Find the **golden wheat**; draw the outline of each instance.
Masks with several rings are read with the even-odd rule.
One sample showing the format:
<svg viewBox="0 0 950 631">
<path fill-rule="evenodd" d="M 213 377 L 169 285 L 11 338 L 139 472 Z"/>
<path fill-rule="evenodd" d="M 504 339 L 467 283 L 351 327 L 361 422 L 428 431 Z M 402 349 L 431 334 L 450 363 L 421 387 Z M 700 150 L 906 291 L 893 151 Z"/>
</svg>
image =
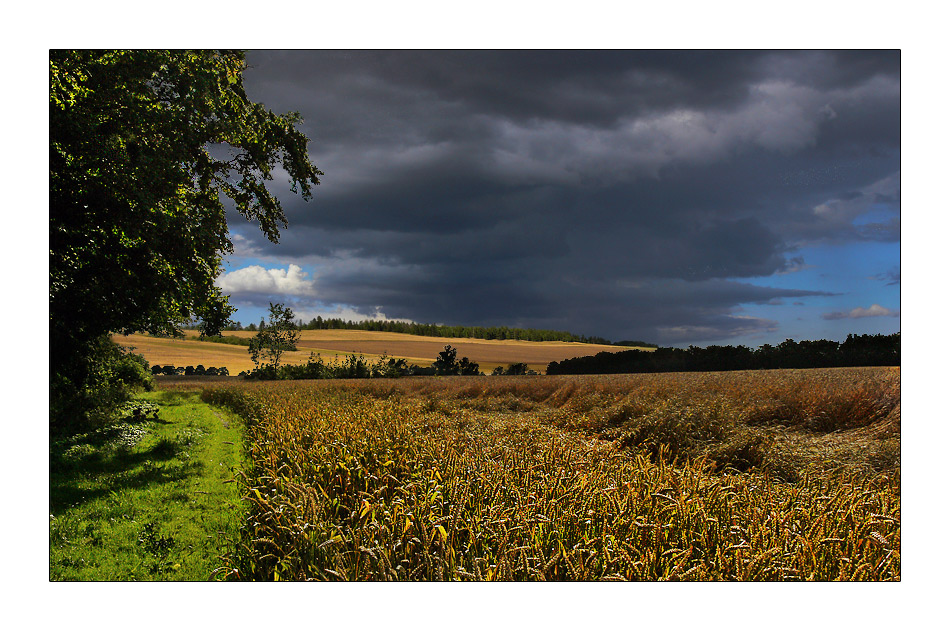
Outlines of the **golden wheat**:
<svg viewBox="0 0 950 631">
<path fill-rule="evenodd" d="M 446 378 L 364 381 L 259 383 L 205 391 L 205 400 L 231 406 L 248 420 L 249 471 L 244 482 L 250 510 L 240 550 L 229 560 L 233 576 L 244 579 L 408 580 L 900 580 L 900 458 L 883 465 L 848 448 L 848 436 L 863 446 L 899 437 L 899 370 L 844 370 L 566 378 Z M 889 439 L 875 438 L 870 429 L 890 423 Z"/>
</svg>

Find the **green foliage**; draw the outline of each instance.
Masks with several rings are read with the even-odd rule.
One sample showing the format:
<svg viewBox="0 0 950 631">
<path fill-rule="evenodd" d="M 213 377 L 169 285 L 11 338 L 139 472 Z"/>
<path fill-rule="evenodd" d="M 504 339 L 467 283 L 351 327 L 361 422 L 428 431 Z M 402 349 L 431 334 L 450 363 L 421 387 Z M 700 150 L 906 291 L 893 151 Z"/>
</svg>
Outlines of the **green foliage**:
<svg viewBox="0 0 950 631">
<path fill-rule="evenodd" d="M 566 374 L 591 374 L 742 370 L 790 368 L 810 368 L 876 366 L 900 366 L 900 332 L 890 335 L 849 335 L 844 343 L 825 340 L 795 342 L 789 339 L 774 347 L 766 344 L 754 350 L 744 346 L 719 346 L 679 348 L 658 348 L 654 351 L 633 350 L 616 352 L 602 352 L 592 356 L 570 358 L 559 362 L 550 362 L 547 368 L 547 375 Z"/>
<path fill-rule="evenodd" d="M 152 391 L 153 383 L 148 363 L 144 356 L 131 352 L 135 349 L 123 349 L 113 366 L 114 380 L 125 385 L 127 388 L 134 389 L 142 388 L 146 391 Z"/>
<path fill-rule="evenodd" d="M 236 311 L 231 306 L 226 304 L 227 297 L 224 297 L 224 301 L 219 308 L 215 308 L 205 309 L 200 315 L 200 319 L 196 327 L 199 332 L 199 339 L 203 339 L 216 337 L 220 337 L 222 332 L 230 327 L 232 323 L 230 316 Z"/>
<path fill-rule="evenodd" d="M 198 367 L 177 367 L 170 365 L 163 366 L 155 365 L 150 368 L 153 375 L 161 375 L 172 376 L 176 375 L 195 376 L 229 376 L 229 370 L 225 367 L 218 368 L 214 367 L 203 368 L 200 364 Z"/>
<path fill-rule="evenodd" d="M 612 342 L 612 345 L 619 346 L 635 347 L 652 348 L 656 348 L 659 346 L 656 344 L 650 343 L 639 340 L 621 340 L 619 341 Z"/>
<path fill-rule="evenodd" d="M 85 362 L 86 378 L 79 388 L 68 381 L 56 357 L 51 368 L 50 393 L 50 419 L 60 430 L 64 425 L 91 426 L 101 425 L 113 419 L 120 405 L 130 400 L 134 393 L 141 390 L 152 390 L 153 381 L 146 358 L 120 347 L 105 334 L 89 343 L 86 356 L 80 359 Z"/>
<path fill-rule="evenodd" d="M 225 215 L 225 200 L 230 199 L 240 214 L 257 225 L 275 243 L 286 220 L 279 201 L 266 187 L 276 167 L 288 174 L 292 189 L 308 200 L 321 172 L 309 162 L 306 137 L 295 128 L 300 118 L 295 114 L 278 115 L 247 99 L 243 86 L 244 54 L 236 51 L 84 50 L 50 51 L 50 259 L 50 337 L 54 368 L 50 375 L 53 394 L 72 401 L 52 404 L 53 412 L 84 416 L 89 410 L 69 407 L 98 382 L 95 340 L 110 332 L 173 332 L 181 321 L 199 317 L 206 335 L 216 335 L 233 310 L 212 282 L 220 270 L 223 255 L 232 251 Z"/>
<path fill-rule="evenodd" d="M 256 368 L 267 367 L 277 370 L 282 354 L 288 350 L 296 350 L 296 345 L 300 337 L 300 332 L 294 320 L 294 315 L 292 309 L 281 304 L 269 303 L 269 320 L 267 324 L 262 321 L 257 334 L 251 341 L 248 350 Z"/>
<path fill-rule="evenodd" d="M 319 355 L 312 354 L 306 364 L 286 365 L 278 367 L 271 365 L 263 365 L 247 373 L 241 373 L 246 379 L 267 380 L 327 379 L 349 379 L 394 378 L 412 373 L 405 360 L 382 356 L 374 362 L 367 361 L 363 355 L 348 355 L 342 360 L 335 358 L 327 362 Z"/>
<path fill-rule="evenodd" d="M 243 346 L 247 347 L 251 345 L 253 338 L 246 338 L 229 335 L 217 335 L 213 336 L 200 336 L 198 341 Z M 255 326 L 255 331 L 258 329 Z"/>
</svg>

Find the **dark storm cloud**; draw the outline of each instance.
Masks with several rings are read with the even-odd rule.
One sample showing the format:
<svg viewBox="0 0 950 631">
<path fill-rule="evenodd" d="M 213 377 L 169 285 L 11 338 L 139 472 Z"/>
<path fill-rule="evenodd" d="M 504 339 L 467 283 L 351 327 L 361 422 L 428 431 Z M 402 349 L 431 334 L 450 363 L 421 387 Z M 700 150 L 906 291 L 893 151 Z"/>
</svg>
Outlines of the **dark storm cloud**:
<svg viewBox="0 0 950 631">
<path fill-rule="evenodd" d="M 775 324 L 734 314 L 735 304 L 765 303 L 781 297 L 803 297 L 829 294 L 819 291 L 775 289 L 730 281 L 715 280 L 699 283 L 678 280 L 654 281 L 641 283 L 566 274 L 557 277 L 540 266 L 477 265 L 444 262 L 423 267 L 408 265 L 399 266 L 367 263 L 341 265 L 315 280 L 316 294 L 329 303 L 362 304 L 369 313 L 377 306 L 391 318 L 414 318 L 421 302 L 426 305 L 428 322 L 477 322 L 486 325 L 529 326 L 542 328 L 567 329 L 590 335 L 598 334 L 598 330 L 585 329 L 585 323 L 597 322 L 600 331 L 635 331 L 655 340 L 674 342 L 720 338 Z"/>
<path fill-rule="evenodd" d="M 617 51 L 300 51 L 249 53 L 248 95 L 276 111 L 298 110 L 303 115 L 314 161 L 326 174 L 311 204 L 280 192 L 291 224 L 277 247 L 233 223 L 259 255 L 318 266 L 313 289 L 319 300 L 416 320 L 566 328 L 588 334 L 673 341 L 716 339 L 775 327 L 774 321 L 741 317 L 740 305 L 823 294 L 810 289 L 778 290 L 734 281 L 808 268 L 796 248 L 811 243 L 899 239 L 900 56 L 897 52 Z"/>
<path fill-rule="evenodd" d="M 291 99 L 312 94 L 324 102 L 373 97 L 381 111 L 390 111 L 422 97 L 434 103 L 462 105 L 466 110 L 518 120 L 547 119 L 608 126 L 621 117 L 677 107 L 728 108 L 746 99 L 751 85 L 764 81 L 786 81 L 818 89 L 848 88 L 879 75 L 899 77 L 899 56 L 892 51 L 845 52 L 667 51 L 566 51 L 290 51 L 252 52 L 249 57 L 248 87 L 267 89 L 269 106 L 303 109 Z M 281 94 L 270 92 L 269 87 L 280 86 Z M 435 121 L 434 130 L 447 121 Z"/>
</svg>

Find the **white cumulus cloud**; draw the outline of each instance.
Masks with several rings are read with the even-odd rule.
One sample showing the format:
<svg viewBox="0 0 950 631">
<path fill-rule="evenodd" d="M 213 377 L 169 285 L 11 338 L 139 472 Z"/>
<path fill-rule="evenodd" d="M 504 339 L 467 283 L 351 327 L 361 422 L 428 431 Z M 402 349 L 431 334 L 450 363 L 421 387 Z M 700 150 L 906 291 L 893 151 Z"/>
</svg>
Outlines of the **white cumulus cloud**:
<svg viewBox="0 0 950 631">
<path fill-rule="evenodd" d="M 892 310 L 875 303 L 868 308 L 858 307 L 846 312 L 834 312 L 823 314 L 821 318 L 829 320 L 852 318 L 877 317 L 899 317 L 900 312 L 896 310 Z"/>
<path fill-rule="evenodd" d="M 313 281 L 309 276 L 299 265 L 289 264 L 287 269 L 266 269 L 259 265 L 253 265 L 228 272 L 218 277 L 216 284 L 226 294 L 232 295 L 253 294 L 278 294 L 288 296 L 315 296 L 315 290 Z"/>
</svg>

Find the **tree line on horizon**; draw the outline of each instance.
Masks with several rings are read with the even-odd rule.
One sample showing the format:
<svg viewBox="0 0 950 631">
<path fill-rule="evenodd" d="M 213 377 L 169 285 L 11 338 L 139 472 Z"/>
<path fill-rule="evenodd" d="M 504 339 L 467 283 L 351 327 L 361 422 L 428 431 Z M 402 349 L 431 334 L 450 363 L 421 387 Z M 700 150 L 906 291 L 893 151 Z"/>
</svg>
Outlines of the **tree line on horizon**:
<svg viewBox="0 0 950 631">
<path fill-rule="evenodd" d="M 715 371 L 791 368 L 812 368 L 874 366 L 900 366 L 900 333 L 890 334 L 861 335 L 849 334 L 844 342 L 824 340 L 796 342 L 790 338 L 775 346 L 766 344 L 754 349 L 744 346 L 712 346 L 704 347 L 690 346 L 686 349 L 661 347 L 653 351 L 634 350 L 615 352 L 603 352 L 593 355 L 550 362 L 545 373 L 549 375 Z"/>
</svg>

